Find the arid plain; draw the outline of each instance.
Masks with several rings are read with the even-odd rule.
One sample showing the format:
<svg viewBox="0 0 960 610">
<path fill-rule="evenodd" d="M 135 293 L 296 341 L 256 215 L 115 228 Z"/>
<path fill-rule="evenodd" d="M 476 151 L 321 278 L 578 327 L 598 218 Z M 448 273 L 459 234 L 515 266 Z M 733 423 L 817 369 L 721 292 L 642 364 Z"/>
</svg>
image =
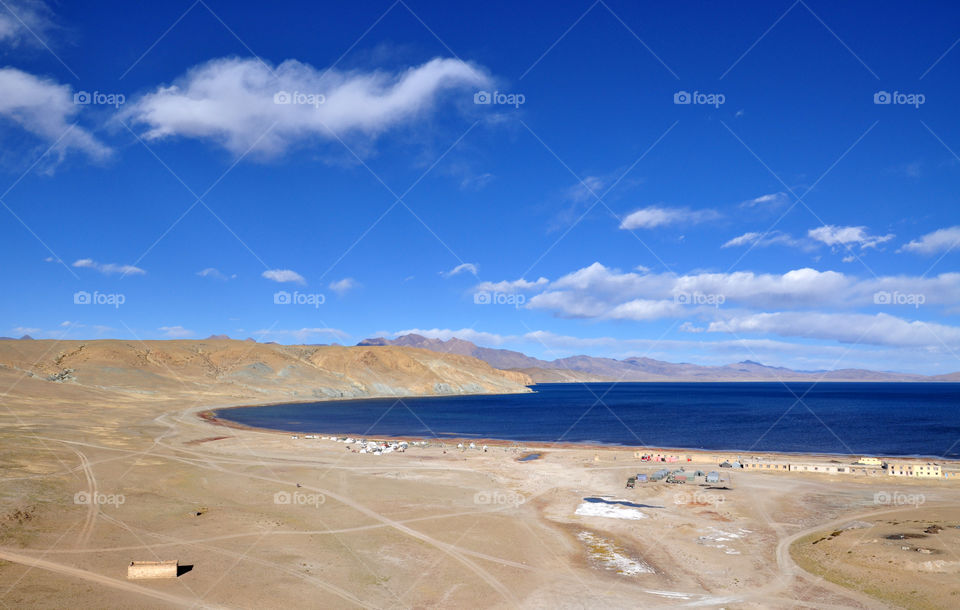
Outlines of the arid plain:
<svg viewBox="0 0 960 610">
<path fill-rule="evenodd" d="M 891 481 L 892 477 L 724 471 L 724 482 L 708 486 L 647 483 L 625 490 L 626 477 L 658 468 L 635 458 L 636 449 L 489 443 L 488 449 L 457 449 L 455 440 L 378 456 L 357 453 L 342 442 L 218 425 L 199 416 L 212 407 L 346 397 L 525 391 L 528 379 L 470 358 L 401 347 L 294 347 L 230 341 L 87 342 L 5 341 L 0 342 L 0 386 L 5 390 L 0 411 L 0 602 L 7 607 L 476 607 L 664 607 L 793 608 L 956 607 L 960 586 L 960 486 L 948 481 Z M 177 559 L 185 572 L 174 580 L 138 581 L 125 578 L 128 562 Z M 732 453 L 672 452 L 693 457 L 688 469 L 712 470 Z M 518 461 L 533 452 L 539 459 Z"/>
</svg>

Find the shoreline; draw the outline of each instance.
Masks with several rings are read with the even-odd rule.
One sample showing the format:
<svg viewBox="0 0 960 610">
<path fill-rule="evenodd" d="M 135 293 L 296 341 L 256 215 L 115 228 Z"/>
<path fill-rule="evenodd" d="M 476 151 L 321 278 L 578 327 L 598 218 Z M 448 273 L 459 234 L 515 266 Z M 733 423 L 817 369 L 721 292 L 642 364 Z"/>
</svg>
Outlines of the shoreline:
<svg viewBox="0 0 960 610">
<path fill-rule="evenodd" d="M 239 430 L 285 436 L 294 435 L 300 436 L 307 435 L 350 437 L 391 440 L 424 440 L 444 444 L 471 443 L 496 447 L 507 447 L 520 446 L 534 450 L 583 450 L 662 454 L 669 453 L 685 453 L 694 458 L 719 454 L 734 454 L 751 458 L 755 461 L 787 460 L 801 458 L 829 463 L 856 457 L 876 457 L 888 461 L 893 460 L 926 463 L 933 461 L 946 464 L 960 464 L 960 460 L 951 459 L 938 456 L 828 453 L 823 452 L 761 451 L 741 449 L 716 449 L 656 446 L 609 444 L 594 442 L 559 442 L 461 436 L 454 436 L 439 438 L 435 436 L 384 434 L 375 435 L 350 433 L 313 431 L 308 432 L 251 426 L 217 416 L 218 411 L 251 407 L 264 407 L 294 404 L 311 404 L 298 401 L 293 402 L 241 405 L 232 405 L 221 407 L 204 407 L 194 410 L 193 414 L 208 424 Z M 645 462 L 631 456 L 638 464 L 673 464 L 696 463 L 696 459 L 691 462 Z M 348 400 L 380 399 L 390 397 L 366 397 L 355 399 L 336 399 L 337 401 Z M 734 455 L 723 455 L 724 459 L 734 458 Z"/>
</svg>

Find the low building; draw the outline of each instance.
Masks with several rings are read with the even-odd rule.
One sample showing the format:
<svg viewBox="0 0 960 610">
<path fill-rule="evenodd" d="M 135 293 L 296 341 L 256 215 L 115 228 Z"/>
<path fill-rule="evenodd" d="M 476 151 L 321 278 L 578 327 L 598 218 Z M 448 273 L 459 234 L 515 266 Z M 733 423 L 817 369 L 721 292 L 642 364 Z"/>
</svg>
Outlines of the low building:
<svg viewBox="0 0 960 610">
<path fill-rule="evenodd" d="M 808 472 L 826 474 L 848 473 L 847 467 L 833 464 L 798 463 L 793 463 L 789 465 L 789 470 L 792 472 Z"/>
<path fill-rule="evenodd" d="M 942 478 L 942 472 L 940 464 L 928 463 L 924 464 L 906 463 L 889 463 L 887 469 L 890 476 L 902 476 L 920 478 Z"/>
<path fill-rule="evenodd" d="M 781 471 L 788 471 L 790 468 L 790 464 L 786 462 L 777 462 L 755 461 L 753 462 L 746 462 L 742 464 L 743 468 L 746 470 Z"/>
<path fill-rule="evenodd" d="M 859 465 L 880 467 L 882 465 L 882 460 L 878 458 L 874 457 L 862 457 L 855 463 Z"/>
</svg>

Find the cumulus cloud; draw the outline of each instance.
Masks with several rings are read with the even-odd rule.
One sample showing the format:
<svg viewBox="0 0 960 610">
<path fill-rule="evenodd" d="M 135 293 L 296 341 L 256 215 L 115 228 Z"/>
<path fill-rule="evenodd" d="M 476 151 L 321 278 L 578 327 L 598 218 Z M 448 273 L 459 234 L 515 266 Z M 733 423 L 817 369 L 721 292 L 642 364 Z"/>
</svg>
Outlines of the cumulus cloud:
<svg viewBox="0 0 960 610">
<path fill-rule="evenodd" d="M 945 273 L 935 277 L 893 276 L 862 278 L 835 271 L 800 268 L 779 274 L 744 271 L 720 273 L 693 273 L 684 275 L 623 272 L 596 262 L 551 281 L 542 278 L 535 283 L 522 281 L 484 282 L 477 289 L 517 292 L 521 288 L 534 293 L 525 300 L 524 308 L 551 312 L 559 317 L 642 321 L 693 315 L 714 318 L 721 312 L 733 309 L 822 310 L 851 310 L 879 307 L 916 308 L 918 299 L 926 306 L 951 306 L 960 301 L 960 273 Z"/>
<path fill-rule="evenodd" d="M 132 122 L 147 127 L 143 137 L 150 139 L 182 137 L 214 141 L 236 155 L 250 151 L 266 156 L 275 156 L 300 142 L 335 138 L 331 131 L 339 135 L 355 132 L 371 137 L 428 111 L 442 91 L 454 88 L 487 86 L 492 81 L 482 68 L 454 59 L 438 58 L 397 73 L 321 70 L 295 60 L 286 60 L 274 68 L 255 58 L 221 58 L 196 66 L 169 86 L 160 87 L 131 104 L 124 115 Z"/>
<path fill-rule="evenodd" d="M 352 278 L 347 277 L 333 282 L 329 284 L 329 288 L 337 294 L 342 296 L 360 285 Z"/>
<path fill-rule="evenodd" d="M 83 107 L 74 103 L 72 89 L 67 85 L 60 84 L 50 79 L 39 77 L 8 66 L 0 69 L 0 117 L 38 138 L 62 160 L 69 151 L 79 151 L 94 159 L 103 159 L 110 155 L 111 150 L 82 127 L 75 125 L 76 116 Z"/>
<path fill-rule="evenodd" d="M 523 278 L 511 281 L 490 282 L 488 281 L 482 282 L 475 287 L 475 291 L 497 292 L 504 293 L 516 293 L 531 290 L 545 286 L 550 282 L 546 277 L 541 277 L 534 281 L 529 281 Z"/>
<path fill-rule="evenodd" d="M 869 235 L 865 226 L 844 226 L 825 225 L 808 231 L 808 237 L 832 247 L 840 246 L 847 247 L 858 244 L 861 249 L 870 248 L 875 248 L 879 245 L 891 240 L 896 235 L 890 234 L 879 236 Z"/>
<path fill-rule="evenodd" d="M 159 328 L 163 335 L 169 338 L 175 339 L 188 337 L 194 335 L 193 331 L 178 325 L 179 326 L 164 326 Z"/>
<path fill-rule="evenodd" d="M 924 255 L 931 255 L 952 250 L 960 246 L 960 226 L 954 226 L 952 227 L 940 229 L 922 236 L 920 239 L 913 240 L 901 247 L 899 251 L 904 252 L 911 252 Z"/>
<path fill-rule="evenodd" d="M 685 208 L 654 206 L 650 206 L 635 211 L 624 218 L 620 224 L 620 228 L 629 230 L 636 229 L 648 229 L 671 224 L 688 224 L 702 222 L 719 218 L 719 214 L 713 210 L 692 210 Z"/>
<path fill-rule="evenodd" d="M 265 271 L 260 275 L 267 279 L 280 283 L 285 283 L 290 282 L 305 285 L 306 283 L 305 279 L 298 273 L 292 270 L 286 269 L 274 269 Z"/>
<path fill-rule="evenodd" d="M 115 274 L 130 275 L 141 275 L 146 274 L 146 271 L 133 265 L 125 264 L 108 263 L 104 264 L 96 262 L 92 259 L 87 258 L 75 261 L 72 266 L 76 268 L 84 268 L 93 269 L 107 275 Z"/>
<path fill-rule="evenodd" d="M 473 263 L 463 263 L 446 272 L 442 272 L 441 275 L 448 278 L 463 273 L 469 273 L 475 276 L 478 274 L 478 266 Z"/>
</svg>

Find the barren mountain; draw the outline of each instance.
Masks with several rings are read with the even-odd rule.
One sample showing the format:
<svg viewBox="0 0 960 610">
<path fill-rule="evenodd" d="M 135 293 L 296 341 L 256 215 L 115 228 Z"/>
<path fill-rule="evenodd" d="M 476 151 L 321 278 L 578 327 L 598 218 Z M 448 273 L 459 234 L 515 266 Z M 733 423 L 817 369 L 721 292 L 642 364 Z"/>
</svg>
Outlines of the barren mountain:
<svg viewBox="0 0 960 610">
<path fill-rule="evenodd" d="M 392 339 L 379 338 L 363 340 L 360 345 L 374 346 L 399 345 L 414 346 L 444 353 L 455 353 L 469 355 L 485 361 L 497 368 L 522 371 L 538 383 L 554 382 L 629 381 L 894 381 L 960 381 L 960 373 L 930 377 L 913 374 L 855 369 L 841 369 L 829 371 L 798 371 L 780 367 L 771 367 L 750 360 L 721 366 L 705 366 L 688 363 L 671 363 L 643 357 L 632 357 L 621 360 L 581 355 L 547 361 L 531 357 L 516 351 L 480 347 L 468 341 L 452 338 L 448 340 L 430 339 L 412 333 Z"/>
<path fill-rule="evenodd" d="M 0 341 L 0 378 L 28 378 L 98 390 L 161 396 L 179 395 L 225 397 L 246 401 L 252 398 L 290 401 L 346 397 L 523 392 L 532 380 L 522 373 L 498 370 L 479 360 L 465 356 L 404 347 L 372 348 L 332 346 L 290 346 L 231 340 L 214 339 L 198 341 L 46 341 Z"/>
</svg>

